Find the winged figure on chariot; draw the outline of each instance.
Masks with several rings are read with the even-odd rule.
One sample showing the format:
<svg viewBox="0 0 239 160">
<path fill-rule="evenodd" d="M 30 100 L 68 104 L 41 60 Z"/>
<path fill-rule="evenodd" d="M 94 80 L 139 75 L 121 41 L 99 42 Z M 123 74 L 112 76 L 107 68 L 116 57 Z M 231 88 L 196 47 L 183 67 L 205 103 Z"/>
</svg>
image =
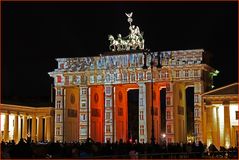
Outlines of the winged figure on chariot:
<svg viewBox="0 0 239 160">
<path fill-rule="evenodd" d="M 126 51 L 140 49 L 140 50 L 144 49 L 144 45 L 143 32 L 140 32 L 140 31 L 139 27 L 131 24 L 133 20 L 132 18 L 133 12 L 129 13 L 126 13 L 127 18 L 128 16 L 128 21 L 130 24 L 129 28 L 130 32 L 128 36 L 124 37 L 123 38 L 121 34 L 118 34 L 117 39 L 116 37 L 115 39 L 113 35 L 109 35 L 108 38 L 108 39 L 110 42 L 110 44 L 109 49 L 112 51 Z"/>
</svg>

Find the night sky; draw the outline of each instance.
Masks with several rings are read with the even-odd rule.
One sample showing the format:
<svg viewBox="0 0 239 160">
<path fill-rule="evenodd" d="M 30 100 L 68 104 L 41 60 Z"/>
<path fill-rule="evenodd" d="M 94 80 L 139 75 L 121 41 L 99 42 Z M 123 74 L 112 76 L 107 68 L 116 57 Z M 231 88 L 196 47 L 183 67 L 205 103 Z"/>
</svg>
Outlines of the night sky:
<svg viewBox="0 0 239 160">
<path fill-rule="evenodd" d="M 49 77 L 48 72 L 52 71 L 58 66 L 54 58 L 63 57 L 70 57 L 93 56 L 109 51 L 108 33 L 115 36 L 120 33 L 124 36 L 128 35 L 129 31 L 129 26 L 125 12 L 134 12 L 133 17 L 133 24 L 139 26 L 140 30 L 144 32 L 145 46 L 153 51 L 192 49 L 197 49 L 202 48 L 208 51 L 212 54 L 210 65 L 221 72 L 215 80 L 215 86 L 218 87 L 232 83 L 237 81 L 238 73 L 238 40 L 237 2 L 223 3 L 194 3 L 167 3 L 163 2 L 147 3 L 140 2 L 136 3 L 85 3 L 81 2 L 67 3 L 60 2 L 54 3 L 30 3 L 2 2 L 2 61 L 1 65 L 2 81 L 2 102 L 9 102 L 15 103 L 19 102 L 28 103 L 28 100 L 33 99 L 37 102 L 46 102 L 48 105 L 50 101 L 50 90 L 53 79 Z"/>
</svg>

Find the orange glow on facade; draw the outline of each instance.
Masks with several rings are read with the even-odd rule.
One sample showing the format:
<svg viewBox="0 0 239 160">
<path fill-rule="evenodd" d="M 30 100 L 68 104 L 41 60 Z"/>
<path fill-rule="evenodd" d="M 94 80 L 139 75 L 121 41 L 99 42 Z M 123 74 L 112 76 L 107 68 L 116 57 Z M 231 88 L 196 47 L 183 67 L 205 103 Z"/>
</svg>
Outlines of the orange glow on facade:
<svg viewBox="0 0 239 160">
<path fill-rule="evenodd" d="M 188 86 L 194 86 L 194 111 L 198 117 L 194 117 L 195 134 L 196 141 L 203 140 L 203 117 L 201 114 L 202 107 L 201 94 L 208 90 L 212 82 L 212 74 L 215 70 L 203 62 L 204 49 L 185 50 L 171 51 L 153 52 L 149 55 L 145 54 L 145 51 L 123 52 L 116 52 L 106 53 L 99 56 L 91 57 L 67 58 L 58 58 L 58 68 L 54 71 L 48 74 L 55 79 L 56 95 L 56 105 L 55 116 L 63 117 L 63 123 L 60 121 L 55 123 L 55 130 L 60 131 L 55 133 L 55 141 L 76 140 L 83 141 L 89 137 L 98 142 L 114 142 L 122 140 L 125 142 L 129 140 L 129 136 L 128 105 L 128 91 L 132 89 L 138 89 L 138 125 L 138 130 L 134 129 L 134 133 L 138 133 L 138 143 L 150 143 L 154 133 L 155 143 L 160 142 L 161 128 L 161 114 L 160 90 L 166 87 L 165 112 L 165 140 L 168 142 L 179 142 L 186 141 L 187 132 L 186 131 L 187 126 L 186 121 L 186 100 L 185 91 Z M 77 117 L 74 115 L 67 117 L 64 111 L 78 112 Z M 150 66 L 152 57 L 156 65 L 144 68 L 144 66 Z M 77 126 L 68 125 L 67 121 L 74 122 Z M 76 102 L 71 102 L 72 93 Z M 152 118 L 152 105 L 154 111 L 154 115 Z M 68 134 L 67 131 L 75 133 Z M 154 124 L 151 123 L 153 118 Z"/>
<path fill-rule="evenodd" d="M 104 142 L 104 86 L 98 85 L 100 86 L 92 86 L 90 87 L 91 91 L 90 102 L 90 121 L 91 125 L 90 130 L 90 137 L 94 140 L 98 142 Z"/>
<path fill-rule="evenodd" d="M 123 85 L 115 85 L 116 91 L 115 89 L 116 94 L 115 99 L 115 106 L 116 110 L 115 114 L 116 126 L 116 140 L 118 141 L 122 139 L 125 143 L 127 141 L 129 137 L 128 136 L 128 99 L 127 94 L 128 90 L 133 89 L 138 89 L 138 85 L 134 84 L 127 84 Z"/>
</svg>

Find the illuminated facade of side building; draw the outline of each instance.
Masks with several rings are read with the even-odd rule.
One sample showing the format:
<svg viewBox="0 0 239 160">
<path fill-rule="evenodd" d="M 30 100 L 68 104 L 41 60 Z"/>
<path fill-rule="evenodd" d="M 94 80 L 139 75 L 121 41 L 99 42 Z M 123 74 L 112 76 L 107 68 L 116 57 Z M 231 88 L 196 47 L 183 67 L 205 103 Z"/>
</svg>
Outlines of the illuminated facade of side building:
<svg viewBox="0 0 239 160">
<path fill-rule="evenodd" d="M 239 138 L 238 133 L 238 122 L 239 117 L 238 106 L 238 83 L 234 83 L 229 85 L 207 92 L 202 95 L 203 101 L 203 107 L 204 113 L 203 111 L 204 116 L 203 121 L 203 140 L 207 145 L 214 144 L 218 149 L 220 146 L 224 146 L 227 148 L 231 146 L 236 147 L 234 146 L 238 146 L 238 142 Z"/>
<path fill-rule="evenodd" d="M 186 98 L 185 91 L 187 87 L 194 87 L 194 113 L 198 116 L 194 116 L 194 130 L 197 140 L 203 141 L 203 118 L 201 94 L 205 92 L 212 84 L 214 69 L 204 63 L 205 58 L 205 53 L 203 49 L 197 49 L 195 50 L 163 51 L 164 52 L 151 52 L 152 56 L 144 54 L 144 51 L 125 51 L 108 53 L 93 57 L 67 58 L 58 58 L 58 68 L 48 74 L 55 79 L 54 80 L 56 94 L 55 99 L 55 141 L 75 141 L 87 139 L 89 137 L 96 141 L 103 142 L 109 141 L 113 142 L 121 140 L 126 141 L 129 139 L 128 134 L 128 106 L 127 91 L 134 89 L 139 89 L 138 101 L 139 119 L 138 124 L 139 142 L 150 143 L 152 122 L 151 115 L 152 98 L 153 96 L 154 116 L 154 133 L 156 142 L 158 142 L 161 135 L 160 90 L 166 87 L 166 140 L 169 142 L 175 142 L 186 141 L 187 136 L 186 111 Z M 154 57 L 154 67 L 143 70 L 144 62 L 150 67 L 151 58 Z M 163 67 L 157 68 L 159 62 Z M 153 82 L 153 87 L 150 86 Z"/>
<path fill-rule="evenodd" d="M 1 131 L 0 136 L 0 140 L 3 141 L 7 142 L 13 140 L 17 143 L 18 143 L 21 138 L 26 139 L 30 139 L 35 142 L 40 141 L 47 141 L 49 142 L 54 140 L 54 108 L 52 107 L 35 107 L 18 105 L 4 104 L 0 104 L 0 127 Z"/>
</svg>

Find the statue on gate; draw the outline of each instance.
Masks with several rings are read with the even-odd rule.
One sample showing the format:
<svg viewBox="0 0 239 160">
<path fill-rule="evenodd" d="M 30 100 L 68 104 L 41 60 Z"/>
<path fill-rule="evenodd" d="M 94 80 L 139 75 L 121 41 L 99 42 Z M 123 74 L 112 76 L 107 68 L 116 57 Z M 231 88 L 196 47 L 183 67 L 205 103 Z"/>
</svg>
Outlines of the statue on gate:
<svg viewBox="0 0 239 160">
<path fill-rule="evenodd" d="M 124 37 L 121 36 L 121 34 L 118 34 L 118 36 L 116 40 L 113 35 L 109 35 L 108 40 L 110 41 L 110 45 L 109 47 L 111 51 L 124 51 L 140 49 L 144 49 L 144 45 L 143 32 L 140 32 L 140 31 L 139 27 L 131 24 L 133 21 L 132 17 L 133 13 L 133 12 L 129 13 L 125 13 L 128 18 L 128 21 L 130 25 L 129 28 L 130 32 L 128 36 Z"/>
</svg>

